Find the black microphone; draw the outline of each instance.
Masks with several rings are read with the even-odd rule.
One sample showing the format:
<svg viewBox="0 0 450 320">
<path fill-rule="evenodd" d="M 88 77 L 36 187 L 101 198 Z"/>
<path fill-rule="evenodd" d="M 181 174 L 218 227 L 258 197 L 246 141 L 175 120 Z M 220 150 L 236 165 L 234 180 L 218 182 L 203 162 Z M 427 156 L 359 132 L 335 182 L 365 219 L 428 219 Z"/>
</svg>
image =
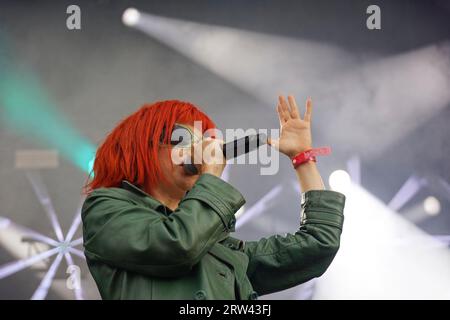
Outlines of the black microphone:
<svg viewBox="0 0 450 320">
<path fill-rule="evenodd" d="M 222 150 L 225 158 L 228 160 L 250 152 L 267 143 L 267 136 L 262 133 L 257 134 L 252 134 L 232 141 L 224 144 Z M 183 166 L 186 173 L 194 175 L 199 173 L 197 169 L 193 164 L 184 164 Z"/>
</svg>

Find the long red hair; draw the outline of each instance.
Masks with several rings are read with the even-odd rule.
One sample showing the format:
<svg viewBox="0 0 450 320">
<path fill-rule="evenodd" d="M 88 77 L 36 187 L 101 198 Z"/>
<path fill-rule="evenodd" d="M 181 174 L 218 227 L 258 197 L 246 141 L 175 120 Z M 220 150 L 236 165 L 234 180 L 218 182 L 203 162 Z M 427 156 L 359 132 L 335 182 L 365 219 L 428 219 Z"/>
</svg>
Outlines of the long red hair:
<svg viewBox="0 0 450 320">
<path fill-rule="evenodd" d="M 177 100 L 166 100 L 144 105 L 137 111 L 120 121 L 116 127 L 109 133 L 104 141 L 97 150 L 92 170 L 84 189 L 85 194 L 102 187 L 119 187 L 123 179 L 143 188 L 149 194 L 152 188 L 165 178 L 158 161 L 158 149 L 161 136 L 163 135 L 164 142 L 168 142 L 175 123 L 192 124 L 196 121 L 202 121 L 202 131 L 215 128 L 213 121 L 197 107 L 190 103 Z"/>
</svg>

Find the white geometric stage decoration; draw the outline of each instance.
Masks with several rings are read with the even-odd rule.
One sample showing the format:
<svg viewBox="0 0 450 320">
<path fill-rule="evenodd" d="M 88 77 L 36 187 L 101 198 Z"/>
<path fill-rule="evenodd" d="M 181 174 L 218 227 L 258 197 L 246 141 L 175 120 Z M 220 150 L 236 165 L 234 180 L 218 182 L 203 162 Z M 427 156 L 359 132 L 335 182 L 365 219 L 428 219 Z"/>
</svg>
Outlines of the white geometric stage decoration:
<svg viewBox="0 0 450 320">
<path fill-rule="evenodd" d="M 55 210 L 46 188 L 38 172 L 38 171 L 27 170 L 27 176 L 39 201 L 47 215 L 57 239 L 42 234 L 29 228 L 19 225 L 4 217 L 0 217 L 0 243 L 9 251 L 14 255 L 19 256 L 19 260 L 8 263 L 0 267 L 0 279 L 3 279 L 24 269 L 38 265 L 45 266 L 42 262 L 52 256 L 56 256 L 31 298 L 34 300 L 40 300 L 45 299 L 63 258 L 69 267 L 75 266 L 72 255 L 73 254 L 85 260 L 84 253 L 75 247 L 83 244 L 83 238 L 73 239 L 73 238 L 81 222 L 81 204 L 77 210 L 68 232 L 64 235 Z M 26 258 L 24 247 L 21 243 L 24 238 L 38 243 L 40 248 L 46 250 Z M 78 300 L 83 300 L 83 293 L 78 277 L 70 277 L 73 282 L 71 286 L 74 291 L 75 298 Z"/>
</svg>

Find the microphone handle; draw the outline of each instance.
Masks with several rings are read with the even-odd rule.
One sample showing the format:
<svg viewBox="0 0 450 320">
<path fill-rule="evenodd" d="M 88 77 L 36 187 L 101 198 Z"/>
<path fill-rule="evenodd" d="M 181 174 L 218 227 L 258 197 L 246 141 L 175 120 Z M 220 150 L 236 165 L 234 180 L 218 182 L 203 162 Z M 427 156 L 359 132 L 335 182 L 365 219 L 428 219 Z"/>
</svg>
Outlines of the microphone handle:
<svg viewBox="0 0 450 320">
<path fill-rule="evenodd" d="M 257 134 L 248 135 L 242 138 L 234 140 L 223 145 L 223 150 L 224 157 L 228 160 L 250 152 L 267 143 L 267 136 L 261 133 Z M 198 173 L 197 168 L 192 164 L 184 164 L 183 166 L 186 173 L 194 175 Z"/>
</svg>

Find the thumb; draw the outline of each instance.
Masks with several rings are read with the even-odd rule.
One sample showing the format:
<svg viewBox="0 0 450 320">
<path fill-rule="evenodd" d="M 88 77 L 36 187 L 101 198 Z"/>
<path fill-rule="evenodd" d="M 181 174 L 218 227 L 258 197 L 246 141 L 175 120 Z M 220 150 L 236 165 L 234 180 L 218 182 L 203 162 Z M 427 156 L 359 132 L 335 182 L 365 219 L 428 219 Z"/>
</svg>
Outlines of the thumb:
<svg viewBox="0 0 450 320">
<path fill-rule="evenodd" d="M 273 139 L 269 137 L 267 143 L 271 146 L 277 150 L 279 150 L 279 139 Z"/>
</svg>

